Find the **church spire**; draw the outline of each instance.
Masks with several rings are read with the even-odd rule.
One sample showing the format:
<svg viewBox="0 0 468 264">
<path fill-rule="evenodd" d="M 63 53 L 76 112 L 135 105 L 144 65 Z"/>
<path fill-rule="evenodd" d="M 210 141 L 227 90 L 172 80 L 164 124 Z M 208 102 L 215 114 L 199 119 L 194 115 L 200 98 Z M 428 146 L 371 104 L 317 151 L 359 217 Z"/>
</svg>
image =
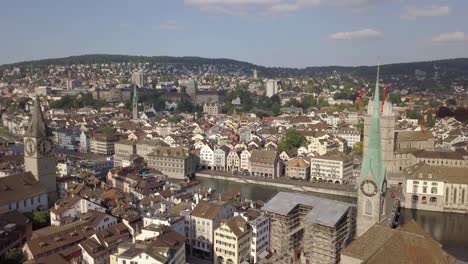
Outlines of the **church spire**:
<svg viewBox="0 0 468 264">
<path fill-rule="evenodd" d="M 363 161 L 360 175 L 359 179 L 359 183 L 365 178 L 369 175 L 371 175 L 375 181 L 378 186 L 379 190 L 381 190 L 383 183 L 385 179 L 385 172 L 384 163 L 382 159 L 381 133 L 380 124 L 380 92 L 379 81 L 380 65 L 377 68 L 377 75 L 374 96 L 372 104 L 370 127 L 369 136 L 369 142 L 367 148 L 366 154 Z"/>
<path fill-rule="evenodd" d="M 132 118 L 134 121 L 138 120 L 138 97 L 136 85 L 134 84 L 133 98 L 133 102 L 132 106 L 133 110 L 133 114 Z"/>
<path fill-rule="evenodd" d="M 51 130 L 50 130 L 45 121 L 41 106 L 41 104 L 38 96 L 36 96 L 34 100 L 34 103 L 32 117 L 30 125 L 27 131 L 26 132 L 26 136 L 29 137 L 39 138 L 44 137 L 52 136 Z"/>
</svg>

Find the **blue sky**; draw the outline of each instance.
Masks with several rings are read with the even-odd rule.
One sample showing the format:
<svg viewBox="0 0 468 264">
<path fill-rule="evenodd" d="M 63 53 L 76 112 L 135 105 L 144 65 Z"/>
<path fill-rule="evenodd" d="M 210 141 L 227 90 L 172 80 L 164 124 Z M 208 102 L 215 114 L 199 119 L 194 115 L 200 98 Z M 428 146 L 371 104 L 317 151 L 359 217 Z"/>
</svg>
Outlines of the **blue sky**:
<svg viewBox="0 0 468 264">
<path fill-rule="evenodd" d="M 4 0 L 0 6 L 0 64 L 36 59 L 95 53 L 141 55 L 195 56 L 237 59 L 267 66 L 287 66 L 297 67 L 331 65 L 374 65 L 380 59 L 381 63 L 403 62 L 461 57 L 468 57 L 468 1 L 464 0 L 83 0 L 75 1 L 53 0 Z"/>
</svg>

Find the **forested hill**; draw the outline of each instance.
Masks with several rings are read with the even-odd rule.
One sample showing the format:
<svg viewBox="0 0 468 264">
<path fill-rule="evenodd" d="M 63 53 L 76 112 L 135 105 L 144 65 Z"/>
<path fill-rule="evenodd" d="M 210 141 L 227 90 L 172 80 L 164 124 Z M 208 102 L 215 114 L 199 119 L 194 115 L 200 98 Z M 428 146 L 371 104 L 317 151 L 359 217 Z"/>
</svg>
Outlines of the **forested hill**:
<svg viewBox="0 0 468 264">
<path fill-rule="evenodd" d="M 128 63 L 169 64 L 185 65 L 189 68 L 201 65 L 212 65 L 227 68 L 232 72 L 240 72 L 246 74 L 250 74 L 256 68 L 263 77 L 304 77 L 339 73 L 350 74 L 357 77 L 370 78 L 375 76 L 375 66 L 360 66 L 354 67 L 332 66 L 297 68 L 267 67 L 261 66 L 246 62 L 231 59 L 219 58 L 183 57 L 157 56 L 139 56 L 96 54 L 86 55 L 21 62 L 12 64 L 2 65 L 0 68 L 17 67 L 43 67 L 51 65 L 87 64 Z M 401 63 L 382 65 L 382 76 L 413 76 L 417 73 L 429 76 L 439 76 L 444 79 L 461 80 L 468 80 L 468 58 L 453 59 L 430 61 Z"/>
<path fill-rule="evenodd" d="M 16 63 L 3 65 L 0 67 L 9 66 L 24 66 L 28 65 L 37 66 L 60 65 L 81 64 L 93 64 L 122 63 L 139 63 L 162 64 L 199 64 L 228 65 L 233 65 L 255 67 L 253 64 L 232 59 L 218 58 L 187 57 L 156 56 L 140 56 L 122 55 L 100 54 L 88 54 L 90 55 L 69 56 L 71 57 L 45 59 L 41 60 L 27 61 Z"/>
</svg>

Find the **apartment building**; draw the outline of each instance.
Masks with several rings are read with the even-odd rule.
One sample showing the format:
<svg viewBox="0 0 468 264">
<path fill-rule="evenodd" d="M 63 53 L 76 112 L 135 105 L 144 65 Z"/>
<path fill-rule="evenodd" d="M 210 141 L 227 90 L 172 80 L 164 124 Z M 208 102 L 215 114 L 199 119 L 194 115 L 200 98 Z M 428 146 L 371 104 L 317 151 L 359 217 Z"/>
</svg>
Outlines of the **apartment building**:
<svg viewBox="0 0 468 264">
<path fill-rule="evenodd" d="M 466 172 L 466 168 L 439 166 L 431 166 L 421 162 L 402 170 L 406 179 L 405 192 L 405 201 L 404 206 L 407 208 L 433 211 L 459 213 L 468 213 L 468 178 Z"/>
<path fill-rule="evenodd" d="M 246 220 L 241 216 L 239 215 L 232 218 L 222 220 L 219 227 L 214 231 L 214 263 L 219 264 L 227 264 L 229 263 L 236 264 L 247 263 L 250 259 L 251 228 Z"/>
<path fill-rule="evenodd" d="M 188 239 L 191 247 L 191 255 L 197 256 L 202 258 L 213 259 L 214 232 L 219 226 L 222 219 L 228 219 L 232 217 L 236 209 L 230 204 L 226 202 L 214 200 L 209 201 L 200 201 L 192 211 L 186 220 L 188 221 L 189 233 Z"/>
<path fill-rule="evenodd" d="M 113 155 L 115 151 L 115 143 L 116 139 L 115 135 L 111 134 L 108 134 L 98 133 L 91 138 L 90 143 L 90 150 L 92 153 L 104 155 Z"/>
<path fill-rule="evenodd" d="M 195 173 L 196 169 L 198 165 L 198 158 L 184 149 L 179 147 L 166 147 L 160 146 L 153 149 L 155 150 L 147 155 L 148 163 L 148 168 L 153 168 L 160 171 L 165 174 L 170 178 L 183 179 L 193 177 Z"/>
<path fill-rule="evenodd" d="M 114 143 L 114 167 L 125 166 L 123 165 L 128 166 L 130 165 L 130 161 L 135 157 L 136 153 L 136 148 L 137 142 L 132 140 L 120 140 L 120 141 Z"/>
<path fill-rule="evenodd" d="M 310 161 L 311 166 L 310 171 L 310 177 L 311 181 L 323 182 L 338 183 L 344 183 L 348 181 L 353 175 L 353 162 L 351 157 L 342 153 L 338 152 L 334 152 L 321 156 L 312 157 Z"/>
<path fill-rule="evenodd" d="M 258 150 L 254 149 L 256 150 L 252 150 L 250 160 L 250 172 L 252 176 L 264 177 L 269 178 L 275 178 L 279 177 L 279 158 L 277 152 L 273 150 Z"/>
<path fill-rule="evenodd" d="M 210 116 L 217 116 L 222 113 L 221 106 L 217 103 L 205 103 L 203 106 L 203 113 L 204 113 Z"/>
<path fill-rule="evenodd" d="M 290 178 L 307 180 L 309 178 L 310 172 L 310 163 L 307 161 L 301 158 L 292 158 L 294 159 L 289 159 L 286 163 L 286 176 Z"/>
</svg>

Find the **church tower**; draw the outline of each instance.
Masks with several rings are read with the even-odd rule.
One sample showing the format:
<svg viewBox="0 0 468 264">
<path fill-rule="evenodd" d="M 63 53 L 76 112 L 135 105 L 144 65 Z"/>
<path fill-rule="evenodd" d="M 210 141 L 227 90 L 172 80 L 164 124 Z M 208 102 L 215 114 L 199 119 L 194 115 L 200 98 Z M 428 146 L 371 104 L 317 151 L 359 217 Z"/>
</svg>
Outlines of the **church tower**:
<svg viewBox="0 0 468 264">
<path fill-rule="evenodd" d="M 377 77 L 373 101 L 368 110 L 370 117 L 368 121 L 368 136 L 364 138 L 366 149 L 362 163 L 361 172 L 358 181 L 357 220 L 357 236 L 359 237 L 375 224 L 383 222 L 387 218 L 385 209 L 386 203 L 386 192 L 387 188 L 385 164 L 382 158 L 383 154 L 381 128 L 381 107 L 379 97 L 379 67 L 377 70 Z"/>
<path fill-rule="evenodd" d="M 132 117 L 133 121 L 137 121 L 138 119 L 138 96 L 137 92 L 136 85 L 134 85 L 133 98 L 132 107 L 133 111 L 133 115 Z"/>
<path fill-rule="evenodd" d="M 380 133 L 382 153 L 382 159 L 384 163 L 387 175 L 391 174 L 394 170 L 394 163 L 395 141 L 395 117 L 393 114 L 393 108 L 392 103 L 387 98 L 378 106 L 381 106 L 380 125 Z M 370 141 L 369 139 L 373 115 L 373 100 L 369 100 L 367 111 L 367 115 L 365 115 L 364 120 L 364 142 L 363 155 L 366 156 L 368 147 Z"/>
<path fill-rule="evenodd" d="M 39 97 L 36 97 L 34 103 L 34 108 L 32 113 L 32 117 L 30 125 L 25 134 L 24 139 L 25 160 L 24 164 L 26 172 L 31 172 L 39 183 L 40 182 L 47 190 L 49 198 L 49 202 L 54 202 L 57 197 L 56 174 L 56 165 L 55 150 L 52 132 L 45 122 L 39 99 Z"/>
</svg>

